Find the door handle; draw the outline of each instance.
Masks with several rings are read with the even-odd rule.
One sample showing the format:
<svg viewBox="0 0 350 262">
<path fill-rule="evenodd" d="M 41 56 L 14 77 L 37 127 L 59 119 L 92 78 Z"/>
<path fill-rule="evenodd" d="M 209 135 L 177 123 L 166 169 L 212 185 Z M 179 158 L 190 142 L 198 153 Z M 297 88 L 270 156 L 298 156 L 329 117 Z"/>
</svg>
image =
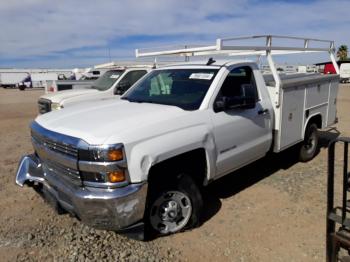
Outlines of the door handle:
<svg viewBox="0 0 350 262">
<path fill-rule="evenodd" d="M 258 111 L 258 115 L 260 115 L 269 114 L 269 110 L 267 109 L 262 109 Z"/>
</svg>

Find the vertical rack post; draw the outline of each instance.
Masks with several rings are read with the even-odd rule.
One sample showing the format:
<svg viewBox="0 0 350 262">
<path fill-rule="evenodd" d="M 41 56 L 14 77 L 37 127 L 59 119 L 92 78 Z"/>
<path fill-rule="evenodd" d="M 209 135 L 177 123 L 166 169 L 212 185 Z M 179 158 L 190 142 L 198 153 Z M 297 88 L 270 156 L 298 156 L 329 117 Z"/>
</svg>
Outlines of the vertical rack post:
<svg viewBox="0 0 350 262">
<path fill-rule="evenodd" d="M 271 52 L 272 40 L 272 36 L 266 36 L 266 57 L 271 71 L 275 82 L 276 91 L 276 95 L 278 98 L 277 102 L 274 103 L 276 103 L 276 107 L 279 107 L 280 103 L 280 93 L 281 81 L 274 63 Z"/>
<path fill-rule="evenodd" d="M 335 52 L 335 48 L 334 41 L 332 41 L 330 45 L 330 49 L 329 54 L 333 65 L 337 74 L 341 74 L 340 73 L 339 67 L 336 60 Z"/>
</svg>

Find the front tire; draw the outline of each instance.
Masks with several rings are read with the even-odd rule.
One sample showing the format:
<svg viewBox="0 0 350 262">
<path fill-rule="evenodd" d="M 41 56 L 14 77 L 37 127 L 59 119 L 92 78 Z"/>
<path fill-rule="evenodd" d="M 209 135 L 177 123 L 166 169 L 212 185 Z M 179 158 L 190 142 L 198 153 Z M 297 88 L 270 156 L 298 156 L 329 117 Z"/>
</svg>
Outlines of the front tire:
<svg viewBox="0 0 350 262">
<path fill-rule="evenodd" d="M 299 152 L 299 160 L 302 162 L 307 162 L 313 159 L 317 153 L 319 139 L 317 125 L 313 123 L 307 126 L 305 133 L 304 140 L 301 144 Z"/>
<path fill-rule="evenodd" d="M 165 184 L 164 183 L 158 188 L 157 193 L 153 192 L 150 192 L 151 195 L 148 207 L 147 222 L 150 231 L 157 235 L 166 235 L 179 232 L 189 228 L 193 228 L 199 224 L 203 206 L 203 200 L 199 188 L 191 177 L 186 174 L 180 174 L 174 179 Z"/>
</svg>

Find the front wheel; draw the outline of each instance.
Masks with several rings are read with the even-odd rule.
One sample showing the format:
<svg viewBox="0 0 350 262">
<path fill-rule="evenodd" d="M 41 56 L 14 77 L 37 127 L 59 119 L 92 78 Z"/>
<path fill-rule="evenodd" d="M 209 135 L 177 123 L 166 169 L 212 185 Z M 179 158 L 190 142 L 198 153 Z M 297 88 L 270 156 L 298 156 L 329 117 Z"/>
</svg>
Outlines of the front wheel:
<svg viewBox="0 0 350 262">
<path fill-rule="evenodd" d="M 203 200 L 199 188 L 191 177 L 185 174 L 181 174 L 172 182 L 168 183 L 168 185 L 164 185 L 162 190 L 158 191 L 158 193 L 150 192 L 154 197 L 150 198 L 149 212 L 147 220 L 150 228 L 155 234 L 165 235 L 178 232 L 188 228 L 194 227 L 199 224 L 201 214 L 203 205 Z"/>
<path fill-rule="evenodd" d="M 313 159 L 317 153 L 318 145 L 318 139 L 319 141 L 317 125 L 313 123 L 309 125 L 308 125 L 305 132 L 304 140 L 301 144 L 299 154 L 299 159 L 301 162 L 305 162 L 309 161 Z"/>
</svg>

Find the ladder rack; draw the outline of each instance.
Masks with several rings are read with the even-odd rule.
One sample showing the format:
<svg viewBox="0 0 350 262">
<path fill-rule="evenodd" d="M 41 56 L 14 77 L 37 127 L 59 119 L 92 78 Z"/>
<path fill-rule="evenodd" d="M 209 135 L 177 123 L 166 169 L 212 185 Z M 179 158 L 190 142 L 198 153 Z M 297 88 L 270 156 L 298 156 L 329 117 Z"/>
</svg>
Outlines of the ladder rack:
<svg viewBox="0 0 350 262">
<path fill-rule="evenodd" d="M 308 38 L 285 36 L 269 35 L 260 35 L 258 36 L 242 37 L 220 38 L 217 39 L 214 45 L 190 47 L 157 51 L 150 51 L 135 49 L 136 58 L 145 57 L 169 56 L 174 55 L 189 57 L 194 56 L 226 55 L 231 56 L 248 56 L 252 55 L 257 56 L 262 56 L 266 55 L 268 63 L 275 81 L 277 88 L 281 87 L 281 82 L 277 70 L 273 61 L 272 55 L 280 55 L 300 53 L 321 52 L 328 52 L 337 74 L 339 74 L 339 68 L 336 61 L 334 41 Z M 279 39 L 293 41 L 302 41 L 302 45 L 298 46 L 297 45 L 285 46 L 273 46 L 273 39 Z M 266 44 L 260 45 L 235 45 L 231 42 L 244 41 L 247 40 L 264 40 Z M 323 47 L 312 47 L 310 46 L 315 43 L 326 45 Z"/>
</svg>

